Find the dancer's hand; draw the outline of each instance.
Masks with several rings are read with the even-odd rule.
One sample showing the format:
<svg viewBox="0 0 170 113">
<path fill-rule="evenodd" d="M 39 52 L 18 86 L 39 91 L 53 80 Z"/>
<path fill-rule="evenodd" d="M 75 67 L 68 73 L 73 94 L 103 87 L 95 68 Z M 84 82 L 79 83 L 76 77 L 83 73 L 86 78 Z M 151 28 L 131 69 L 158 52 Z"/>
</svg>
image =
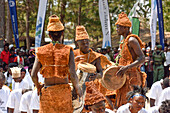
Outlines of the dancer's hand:
<svg viewBox="0 0 170 113">
<path fill-rule="evenodd" d="M 44 84 L 39 85 L 37 88 L 37 92 L 39 96 L 41 94 L 41 90 L 44 86 Z"/>
<path fill-rule="evenodd" d="M 80 55 L 75 57 L 75 62 L 76 62 L 86 59 L 84 58 L 85 56 L 84 55 Z"/>
<path fill-rule="evenodd" d="M 116 74 L 117 76 L 122 77 L 123 77 L 124 73 L 127 71 L 128 67 L 126 66 L 121 66 L 121 67 Z"/>
</svg>

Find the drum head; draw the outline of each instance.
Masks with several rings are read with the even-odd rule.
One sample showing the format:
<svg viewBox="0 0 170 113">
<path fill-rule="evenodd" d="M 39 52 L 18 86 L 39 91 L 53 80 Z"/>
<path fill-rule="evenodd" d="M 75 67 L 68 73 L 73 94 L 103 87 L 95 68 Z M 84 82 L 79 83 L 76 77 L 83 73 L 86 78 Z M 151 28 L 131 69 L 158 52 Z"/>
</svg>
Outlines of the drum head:
<svg viewBox="0 0 170 113">
<path fill-rule="evenodd" d="M 123 86 L 126 81 L 126 76 L 124 73 L 123 77 L 120 77 L 116 76 L 116 72 L 121 68 L 117 66 L 112 66 L 108 68 L 104 71 L 103 76 L 101 82 L 104 87 L 112 91 L 114 90 L 118 90 L 119 89 Z"/>
<path fill-rule="evenodd" d="M 84 72 L 93 73 L 97 72 L 96 71 L 96 67 L 94 65 L 84 62 L 82 62 L 78 64 L 78 69 Z"/>
</svg>

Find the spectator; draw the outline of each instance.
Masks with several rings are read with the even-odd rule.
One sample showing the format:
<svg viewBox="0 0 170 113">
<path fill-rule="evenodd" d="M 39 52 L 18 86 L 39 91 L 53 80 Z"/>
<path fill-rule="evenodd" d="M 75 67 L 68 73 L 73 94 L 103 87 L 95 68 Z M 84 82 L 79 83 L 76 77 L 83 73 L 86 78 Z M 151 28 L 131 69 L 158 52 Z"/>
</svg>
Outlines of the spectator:
<svg viewBox="0 0 170 113">
<path fill-rule="evenodd" d="M 32 113 L 38 113 L 39 111 L 39 107 L 40 109 L 39 104 L 40 101 L 39 98 L 37 91 L 37 90 L 36 88 L 33 92 L 31 99 L 30 105 L 30 109 L 34 112 Z"/>
<path fill-rule="evenodd" d="M 170 45 L 167 49 L 167 47 L 164 48 L 164 52 L 166 59 L 166 61 L 164 63 L 164 70 L 165 74 L 164 72 L 164 78 L 167 77 L 169 77 L 169 72 L 170 58 Z"/>
<path fill-rule="evenodd" d="M 158 81 L 153 84 L 149 93 L 150 102 L 150 106 L 153 107 L 154 106 L 158 106 L 158 102 L 160 97 L 163 90 L 164 89 L 168 87 L 169 87 L 169 78 L 166 78 L 163 80 Z"/>
<path fill-rule="evenodd" d="M 12 63 L 13 63 L 16 56 L 15 51 L 11 49 L 10 52 L 9 62 Z"/>
<path fill-rule="evenodd" d="M 114 50 L 114 61 L 116 64 L 116 57 L 118 56 L 119 52 L 118 47 L 115 47 Z"/>
<path fill-rule="evenodd" d="M 164 63 L 166 59 L 165 60 L 165 55 L 163 51 L 162 50 L 162 46 L 161 45 L 157 45 L 157 50 L 153 52 L 153 63 L 154 61 L 153 70 L 153 83 L 160 80 L 164 78 Z"/>
<path fill-rule="evenodd" d="M 162 102 L 160 106 L 161 107 L 155 106 L 150 108 L 148 112 L 149 113 L 169 113 L 170 111 L 170 100 L 166 100 Z"/>
<path fill-rule="evenodd" d="M 24 67 L 24 58 L 22 56 L 22 52 L 20 51 L 18 51 L 18 56 L 15 57 L 14 62 L 18 63 L 18 67 L 22 67 L 20 68 Z"/>
<path fill-rule="evenodd" d="M 8 69 L 7 72 L 4 73 L 4 74 L 6 78 L 5 84 L 12 89 L 12 73 L 10 68 L 15 67 L 18 65 L 15 63 L 11 63 L 8 65 Z"/>
<path fill-rule="evenodd" d="M 1 55 L 0 60 L 1 58 L 3 63 L 4 61 L 8 66 L 9 62 L 9 55 L 10 57 L 9 48 L 9 44 L 8 43 L 4 45 L 4 49 L 1 53 Z"/>
<path fill-rule="evenodd" d="M 12 87 L 13 91 L 15 89 L 21 89 L 19 88 L 24 89 L 29 89 L 29 86 L 27 82 L 23 80 L 23 76 L 25 75 L 21 75 L 21 68 L 16 67 L 12 67 L 14 68 L 11 68 L 12 74 L 12 78 L 15 80 L 11 82 L 14 82 L 12 83 Z"/>
<path fill-rule="evenodd" d="M 0 64 L 0 72 L 3 73 L 3 68 Z"/>
<path fill-rule="evenodd" d="M 126 104 L 119 107 L 117 111 L 117 113 L 147 113 L 147 111 L 143 108 L 145 104 L 145 100 L 148 98 L 146 97 L 147 89 L 145 88 L 143 88 L 139 86 L 134 86 L 134 87 L 133 91 L 128 92 L 127 96 L 128 98 L 129 103 Z"/>
<path fill-rule="evenodd" d="M 19 109 L 21 112 L 22 113 L 32 113 L 32 111 L 29 106 L 30 106 L 31 99 L 33 91 L 29 91 L 25 93 L 24 93 L 21 98 L 20 103 Z"/>
<path fill-rule="evenodd" d="M 102 54 L 107 57 L 107 58 L 110 62 L 111 59 L 107 52 L 107 49 L 106 48 L 102 48 Z"/>
<path fill-rule="evenodd" d="M 147 87 L 151 88 L 151 87 L 153 83 L 153 65 L 152 52 L 151 50 L 148 51 L 148 55 L 149 56 L 145 57 L 145 64 L 144 62 L 145 66 L 145 71 L 147 75 L 147 80 L 146 78 L 147 82 Z"/>
<path fill-rule="evenodd" d="M 13 90 L 10 94 L 7 102 L 7 105 L 8 113 L 20 113 L 19 109 L 20 101 L 22 94 L 22 89 L 17 89 Z"/>
<path fill-rule="evenodd" d="M 170 87 L 167 88 L 163 90 L 158 103 L 158 106 L 160 106 L 162 102 L 166 100 L 170 100 Z"/>
<path fill-rule="evenodd" d="M 8 87 L 4 85 L 5 83 L 5 77 L 3 73 L 1 71 L 0 73 L 0 113 L 7 113 L 6 103 L 7 103 L 10 92 L 10 91 L 9 87 Z"/>
</svg>

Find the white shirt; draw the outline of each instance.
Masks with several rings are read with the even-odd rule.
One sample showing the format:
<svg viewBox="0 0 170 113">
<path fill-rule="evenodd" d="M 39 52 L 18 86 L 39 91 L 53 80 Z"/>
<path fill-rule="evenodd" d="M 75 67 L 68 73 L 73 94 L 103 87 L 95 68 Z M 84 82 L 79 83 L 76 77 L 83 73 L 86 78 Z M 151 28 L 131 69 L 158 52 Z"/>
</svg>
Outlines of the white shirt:
<svg viewBox="0 0 170 113">
<path fill-rule="evenodd" d="M 149 108 L 148 113 L 159 113 L 159 107 L 158 106 L 154 106 L 154 107 Z"/>
<path fill-rule="evenodd" d="M 3 111 L 2 112 L 3 113 L 7 113 L 7 110 L 6 105 L 8 100 L 9 94 L 10 96 L 10 91 L 9 87 L 8 87 L 4 85 L 2 88 L 1 90 L 0 88 L 0 111 Z M 1 112 L 0 112 L 0 113 L 1 113 Z"/>
<path fill-rule="evenodd" d="M 6 79 L 5 84 L 6 82 L 7 86 L 11 86 L 9 85 L 12 84 L 12 75 L 10 75 L 10 73 L 8 78 L 7 75 L 8 71 L 4 73 Z"/>
<path fill-rule="evenodd" d="M 29 91 L 25 93 L 24 93 L 21 98 L 19 110 L 23 112 L 32 113 L 32 110 L 29 108 L 30 104 L 33 91 Z"/>
<path fill-rule="evenodd" d="M 18 82 L 14 82 L 16 81 L 12 80 L 12 90 L 17 89 L 21 89 L 19 88 L 24 89 L 29 89 L 29 85 L 27 81 L 23 79 L 20 83 Z"/>
<path fill-rule="evenodd" d="M 115 112 L 111 110 L 106 108 L 105 111 L 109 113 L 115 113 Z M 88 112 L 91 113 L 92 113 L 92 111 Z"/>
<path fill-rule="evenodd" d="M 30 105 L 30 109 L 35 110 L 39 110 L 39 104 L 40 100 L 38 94 L 37 95 L 37 90 L 36 88 L 33 92 L 31 99 Z"/>
<path fill-rule="evenodd" d="M 31 77 L 29 73 L 27 72 L 25 75 L 24 79 L 22 80 L 27 81 L 28 85 L 29 85 L 29 89 L 34 89 L 34 84 Z"/>
<path fill-rule="evenodd" d="M 170 100 L 170 87 L 169 87 L 167 88 L 166 88 L 163 90 L 159 100 L 158 106 L 160 106 L 161 105 L 163 101 L 168 100 Z"/>
<path fill-rule="evenodd" d="M 164 66 L 168 66 L 170 63 L 170 53 L 169 50 L 166 54 L 166 52 L 164 52 L 166 59 L 165 63 L 164 61 Z"/>
<path fill-rule="evenodd" d="M 14 90 L 10 93 L 7 103 L 6 107 L 7 106 L 9 108 L 14 108 L 14 113 L 22 113 L 19 111 L 20 101 L 20 100 L 22 96 L 22 89 L 16 89 Z"/>
<path fill-rule="evenodd" d="M 155 106 L 158 106 L 158 102 L 160 97 L 163 90 L 161 84 L 163 82 L 162 78 L 161 80 L 154 83 L 151 88 L 149 94 L 149 98 L 155 99 Z"/>
<path fill-rule="evenodd" d="M 129 109 L 130 103 L 126 103 L 128 104 L 123 105 L 118 108 L 117 113 L 131 113 Z M 139 113 L 149 113 L 143 108 L 139 111 L 137 112 Z"/>
</svg>

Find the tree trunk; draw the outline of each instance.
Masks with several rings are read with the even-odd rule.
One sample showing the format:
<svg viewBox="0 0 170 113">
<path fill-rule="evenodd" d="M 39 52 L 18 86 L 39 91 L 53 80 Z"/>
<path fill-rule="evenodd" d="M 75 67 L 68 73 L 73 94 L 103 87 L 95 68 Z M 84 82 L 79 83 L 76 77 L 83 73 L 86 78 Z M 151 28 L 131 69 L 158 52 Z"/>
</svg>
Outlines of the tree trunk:
<svg viewBox="0 0 170 113">
<path fill-rule="evenodd" d="M 5 40 L 5 0 L 0 0 L 0 16 L 1 14 L 0 19 L 0 40 L 1 42 L 2 44 L 3 43 L 3 40 Z M 4 45 L 1 44 L 1 49 L 3 46 Z"/>
<path fill-rule="evenodd" d="M 61 5 L 61 21 L 65 27 L 64 17 L 65 19 L 65 11 L 66 13 L 65 9 L 66 11 L 65 5 L 66 7 L 66 0 L 62 0 Z M 62 37 L 63 35 L 62 42 L 63 44 L 64 40 L 64 32 L 63 34 Z"/>
<path fill-rule="evenodd" d="M 12 31 L 13 33 L 12 29 L 12 25 L 11 20 L 9 6 L 7 2 L 7 16 L 6 29 L 6 35 L 7 43 L 12 44 L 13 42 L 13 41 L 12 38 L 13 40 L 12 35 Z"/>
<path fill-rule="evenodd" d="M 44 26 L 42 36 L 41 43 L 42 47 L 45 43 L 45 28 Z"/>
<path fill-rule="evenodd" d="M 29 9 L 29 4 L 30 0 L 26 0 L 26 46 L 28 51 L 30 48 L 30 44 L 29 31 L 29 18 L 30 14 Z"/>
<path fill-rule="evenodd" d="M 81 23 L 81 10 L 82 4 L 82 0 L 80 0 L 79 7 L 78 20 L 78 25 L 82 24 Z"/>
</svg>

